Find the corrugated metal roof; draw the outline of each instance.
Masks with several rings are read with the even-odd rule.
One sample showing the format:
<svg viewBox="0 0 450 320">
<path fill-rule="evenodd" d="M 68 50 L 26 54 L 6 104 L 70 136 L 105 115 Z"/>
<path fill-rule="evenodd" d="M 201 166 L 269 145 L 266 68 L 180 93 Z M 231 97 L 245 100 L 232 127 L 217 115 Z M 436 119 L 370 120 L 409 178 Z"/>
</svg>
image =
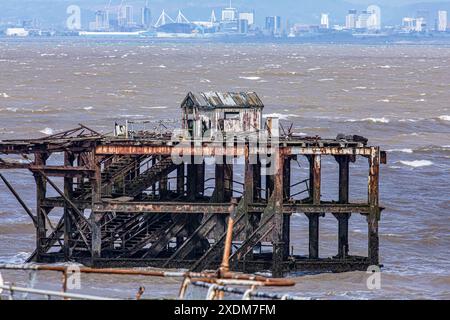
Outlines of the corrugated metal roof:
<svg viewBox="0 0 450 320">
<path fill-rule="evenodd" d="M 190 92 L 187 96 L 182 103 L 182 107 L 188 106 L 192 104 L 195 106 L 202 108 L 208 108 L 212 109 L 219 108 L 247 108 L 264 107 L 263 103 L 255 92 L 241 92 L 237 93 L 233 92 L 228 92 L 224 93 L 220 92 L 204 92 L 196 93 Z"/>
</svg>

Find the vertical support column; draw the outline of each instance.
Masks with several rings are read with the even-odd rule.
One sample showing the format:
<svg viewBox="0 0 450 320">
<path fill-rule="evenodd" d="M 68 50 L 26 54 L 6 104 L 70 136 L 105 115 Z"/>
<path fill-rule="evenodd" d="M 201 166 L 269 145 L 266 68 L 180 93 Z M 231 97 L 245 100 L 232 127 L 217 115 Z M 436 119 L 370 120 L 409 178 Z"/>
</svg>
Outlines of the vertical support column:
<svg viewBox="0 0 450 320">
<path fill-rule="evenodd" d="M 225 157 L 223 157 L 222 164 L 215 164 L 215 188 L 216 198 L 215 200 L 219 203 L 225 203 L 225 185 L 226 187 L 225 178 L 225 165 L 223 162 L 225 161 Z M 215 229 L 214 231 L 215 239 L 219 239 L 226 230 L 226 217 L 222 215 L 216 215 L 215 219 L 216 221 Z"/>
<path fill-rule="evenodd" d="M 166 197 L 167 196 L 168 188 L 168 179 L 167 175 L 164 175 L 159 182 L 159 192 L 160 196 L 162 199 Z M 162 161 L 163 159 L 163 157 L 161 155 L 159 158 L 159 161 Z"/>
<path fill-rule="evenodd" d="M 201 194 L 203 195 L 204 194 L 205 184 L 205 162 L 203 162 L 203 163 L 195 165 L 196 170 L 196 193 L 197 195 Z"/>
<path fill-rule="evenodd" d="M 313 155 L 308 157 L 310 164 L 310 193 L 312 197 L 312 201 L 314 205 L 320 205 L 321 201 L 321 155 Z M 319 221 L 320 215 L 316 213 L 308 213 L 307 216 L 309 220 L 309 259 L 319 259 Z"/>
<path fill-rule="evenodd" d="M 274 214 L 273 243 L 273 258 L 272 275 L 275 277 L 283 277 L 283 264 L 285 253 L 285 238 L 283 232 L 284 231 L 283 224 L 284 213 L 283 212 L 283 178 L 284 156 L 282 153 L 281 149 L 275 161 L 275 175 L 273 175 L 274 185 L 273 193 L 274 205 Z"/>
<path fill-rule="evenodd" d="M 250 148 L 249 144 L 246 144 L 245 161 L 244 186 L 244 194 L 246 221 L 246 231 L 245 229 L 246 238 L 250 237 L 255 229 L 254 217 L 248 211 L 248 206 L 254 202 L 254 165 L 251 163 L 255 161 L 250 153 Z M 253 250 L 245 257 L 250 259 L 248 260 L 253 260 Z"/>
<path fill-rule="evenodd" d="M 230 164 L 225 164 L 224 167 L 224 174 L 225 194 L 225 202 L 230 202 L 233 196 L 233 163 Z"/>
<path fill-rule="evenodd" d="M 216 164 L 215 167 L 215 185 L 216 199 L 218 203 L 224 203 L 225 201 L 225 192 L 224 171 L 224 164 Z"/>
<path fill-rule="evenodd" d="M 371 154 L 369 160 L 369 166 L 370 166 L 368 182 L 368 200 L 370 207 L 370 212 L 367 218 L 368 226 L 368 256 L 369 260 L 372 265 L 379 265 L 379 244 L 378 223 L 380 219 L 379 196 L 379 177 L 380 155 L 380 149 L 377 147 L 372 147 Z"/>
<path fill-rule="evenodd" d="M 89 220 L 91 228 L 91 238 L 92 264 L 95 265 L 95 259 L 101 257 L 101 250 L 102 244 L 100 224 L 101 214 L 92 211 Z M 92 193 L 92 208 L 96 203 L 100 203 L 102 199 L 101 188 L 101 168 L 99 159 L 96 156 L 94 150 L 90 156 L 90 162 L 91 167 L 95 172 L 91 179 Z"/>
<path fill-rule="evenodd" d="M 274 178 L 276 178 L 272 175 L 266 175 L 266 199 L 268 202 L 274 190 Z M 282 171 L 281 174 L 283 174 Z"/>
<path fill-rule="evenodd" d="M 283 167 L 283 198 L 285 202 L 289 201 L 290 197 L 291 173 L 291 157 L 286 157 Z M 283 256 L 285 260 L 290 256 L 290 222 L 291 218 L 290 214 L 285 214 L 287 215 L 283 215 L 283 232 L 284 252 Z"/>
<path fill-rule="evenodd" d="M 153 195 L 155 195 L 156 191 L 156 184 L 153 184 L 151 188 Z M 157 160 L 156 162 L 156 158 L 155 155 L 151 161 L 152 168 L 154 165 L 155 167 Z"/>
<path fill-rule="evenodd" d="M 185 180 L 185 167 L 184 163 L 177 167 L 177 192 L 179 195 L 184 194 Z"/>
<path fill-rule="evenodd" d="M 260 159 L 255 159 L 257 163 L 253 165 L 253 183 L 254 189 L 253 193 L 254 195 L 254 199 L 258 201 L 261 199 L 261 164 L 259 160 Z"/>
<path fill-rule="evenodd" d="M 349 203 L 349 164 L 350 160 L 349 156 L 334 156 L 339 165 L 339 204 L 345 204 Z M 334 213 L 334 215 L 338 221 L 338 253 L 337 257 L 345 259 L 348 256 L 349 250 L 348 238 L 349 220 L 351 213 Z"/>
<path fill-rule="evenodd" d="M 64 249 L 63 247 L 65 261 L 69 261 L 71 257 L 71 252 L 70 248 L 71 240 L 72 227 L 72 223 L 69 210 L 71 210 L 70 206 L 65 201 L 64 210 Z M 73 196 L 73 178 L 65 177 L 64 180 L 64 193 L 67 198 L 68 199 L 72 200 Z M 73 167 L 75 159 L 74 154 L 69 151 L 64 152 L 64 165 L 67 166 Z"/>
<path fill-rule="evenodd" d="M 195 201 L 196 197 L 196 183 L 197 183 L 196 179 L 197 177 L 196 170 L 194 162 L 194 156 L 191 156 L 191 159 L 189 164 L 187 164 L 187 190 L 189 201 Z"/>
<path fill-rule="evenodd" d="M 46 210 L 43 205 L 43 203 L 46 197 L 47 185 L 45 178 L 39 173 L 35 173 L 34 175 L 36 186 L 36 262 L 41 262 L 42 258 L 42 254 L 45 254 L 43 246 L 44 246 L 47 231 L 46 226 Z M 35 164 L 37 165 L 44 166 L 49 155 L 40 153 L 35 153 Z"/>
</svg>

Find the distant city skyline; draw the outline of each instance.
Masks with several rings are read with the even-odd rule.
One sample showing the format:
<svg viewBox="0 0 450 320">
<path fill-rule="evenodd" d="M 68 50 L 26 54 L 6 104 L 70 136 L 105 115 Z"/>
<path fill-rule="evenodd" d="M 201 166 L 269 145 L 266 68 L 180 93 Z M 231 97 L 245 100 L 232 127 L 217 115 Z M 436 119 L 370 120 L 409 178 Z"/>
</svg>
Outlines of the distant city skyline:
<svg viewBox="0 0 450 320">
<path fill-rule="evenodd" d="M 373 30 L 380 30 L 382 26 L 398 26 L 403 25 L 406 17 L 413 23 L 427 24 L 437 29 L 442 29 L 447 20 L 445 12 L 450 11 L 450 0 L 446 1 L 421 0 L 419 5 L 417 0 L 380 0 L 376 1 L 362 0 L 323 0 L 319 1 L 279 0 L 275 7 L 270 0 L 233 0 L 230 5 L 229 0 L 216 1 L 202 0 L 192 0 L 188 1 L 178 0 L 129 0 L 81 0 L 77 1 L 61 0 L 27 0 L 12 4 L 12 1 L 0 0 L 0 24 L 20 25 L 20 21 L 36 21 L 43 26 L 50 26 L 56 29 L 64 28 L 67 15 L 65 4 L 74 4 L 81 9 L 81 24 L 83 29 L 94 30 L 106 30 L 113 26 L 128 29 L 143 27 L 147 30 L 154 26 L 162 10 L 166 9 L 163 18 L 177 17 L 176 21 L 188 21 L 206 23 L 211 20 L 210 17 L 217 15 L 218 20 L 224 21 L 247 20 L 248 25 L 240 24 L 227 26 L 233 31 L 244 30 L 255 26 L 267 30 L 267 17 L 275 17 L 280 19 L 276 22 L 282 26 L 274 29 L 285 29 L 289 33 L 289 25 L 298 24 L 316 25 L 324 29 L 332 29 L 341 26 L 345 29 L 362 28 Z M 56 3 L 53 9 L 56 13 L 46 12 L 43 9 L 49 2 Z M 427 12 L 427 17 L 423 21 L 415 19 L 418 12 Z M 402 10 L 393 10 L 392 5 L 403 5 Z M 28 3 L 27 10 L 18 10 L 23 3 Z M 290 5 L 290 9 L 288 13 L 285 7 Z M 35 5 L 34 11 L 29 10 Z"/>
</svg>

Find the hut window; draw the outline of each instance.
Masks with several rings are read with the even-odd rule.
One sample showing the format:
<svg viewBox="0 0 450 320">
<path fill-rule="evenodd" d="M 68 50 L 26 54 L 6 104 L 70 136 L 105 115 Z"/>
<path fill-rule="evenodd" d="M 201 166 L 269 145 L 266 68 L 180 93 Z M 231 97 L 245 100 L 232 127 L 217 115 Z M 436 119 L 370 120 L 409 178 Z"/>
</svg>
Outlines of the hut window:
<svg viewBox="0 0 450 320">
<path fill-rule="evenodd" d="M 238 112 L 226 112 L 225 115 L 225 119 L 230 120 L 239 120 L 239 117 L 240 113 Z"/>
</svg>

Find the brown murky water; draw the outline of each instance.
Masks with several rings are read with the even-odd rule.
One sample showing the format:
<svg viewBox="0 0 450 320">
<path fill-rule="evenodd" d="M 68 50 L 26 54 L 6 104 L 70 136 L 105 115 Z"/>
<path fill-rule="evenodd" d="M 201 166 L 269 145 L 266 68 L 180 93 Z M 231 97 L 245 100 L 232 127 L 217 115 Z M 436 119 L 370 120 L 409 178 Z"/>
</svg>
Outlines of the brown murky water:
<svg viewBox="0 0 450 320">
<path fill-rule="evenodd" d="M 188 91 L 256 91 L 266 104 L 266 113 L 278 113 L 287 123 L 293 122 L 297 133 L 334 137 L 339 133 L 358 134 L 368 137 L 371 144 L 380 145 L 389 152 L 389 164 L 382 167 L 381 186 L 381 203 L 386 206 L 380 227 L 383 270 L 381 290 L 371 291 L 365 286 L 367 275 L 362 272 L 297 276 L 298 284 L 287 291 L 306 297 L 333 299 L 374 298 L 450 298 L 450 106 L 450 47 L 438 46 L 278 45 L 269 44 L 155 43 L 146 40 L 49 40 L 42 42 L 35 40 L 19 41 L 2 38 L 0 42 L 0 139 L 41 136 L 76 126 L 80 122 L 104 132 L 111 131 L 114 120 L 133 119 L 176 119 L 179 115 L 178 105 Z M 0 184 L 0 262 L 22 262 L 34 248 L 34 233 L 28 217 L 21 211 L 4 186 Z M 94 277 L 83 277 L 84 288 L 91 293 L 104 293 L 118 297 L 133 297 L 140 284 L 147 286 L 147 297 L 175 296 L 179 283 L 173 280 L 136 278 Z M 350 225 L 350 254 L 366 254 L 366 223 L 361 216 L 353 215 Z M 321 256 L 335 255 L 337 222 L 331 217 L 326 217 L 321 226 Z M 352 165 L 351 196 L 352 200 L 365 199 L 367 164 L 363 161 Z M 28 172 L 11 171 L 5 173 L 32 208 L 34 201 L 32 178 Z M 293 245 L 296 253 L 307 253 L 307 219 L 297 214 L 293 220 Z M 333 198 L 337 192 L 336 164 L 331 158 L 324 161 L 324 197 Z M 22 281 L 27 278 L 24 273 L 4 273 L 6 280 Z M 38 277 L 39 282 L 60 277 L 44 274 Z"/>
</svg>

